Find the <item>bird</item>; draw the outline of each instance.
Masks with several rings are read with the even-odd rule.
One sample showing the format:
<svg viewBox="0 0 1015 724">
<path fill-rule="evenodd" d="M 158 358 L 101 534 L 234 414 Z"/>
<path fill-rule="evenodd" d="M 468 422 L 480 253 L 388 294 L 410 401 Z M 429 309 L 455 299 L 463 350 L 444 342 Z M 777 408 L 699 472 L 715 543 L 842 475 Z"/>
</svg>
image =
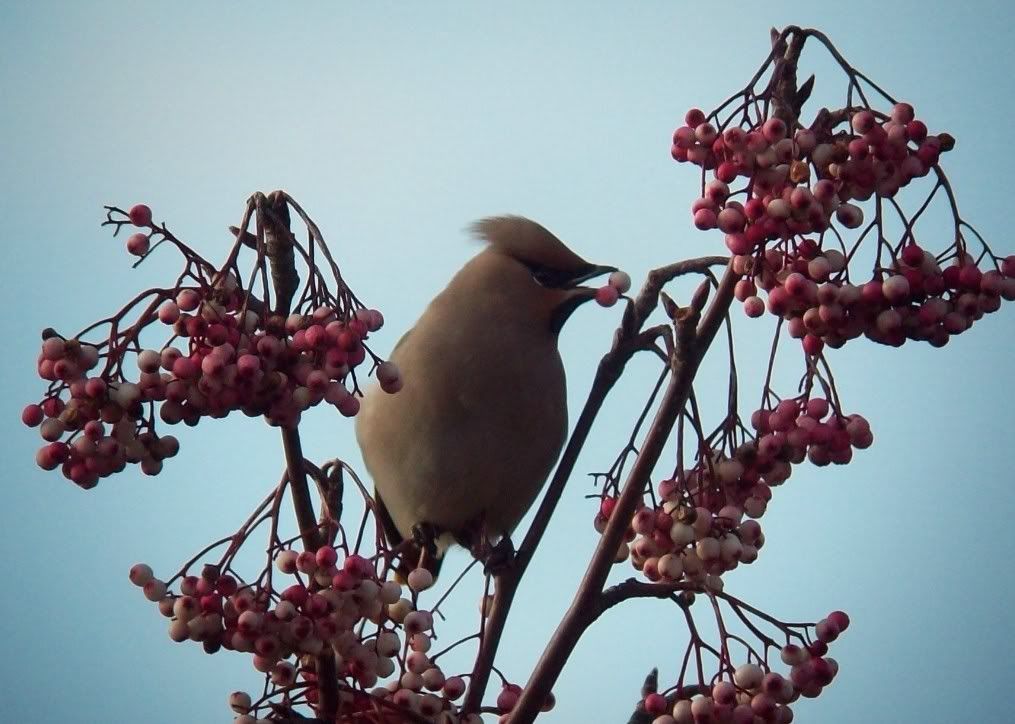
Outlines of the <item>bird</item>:
<svg viewBox="0 0 1015 724">
<path fill-rule="evenodd" d="M 402 389 L 390 395 L 374 386 L 366 391 L 356 422 L 356 436 L 375 489 L 375 510 L 390 546 L 402 552 L 397 569 L 403 577 L 416 566 L 426 568 L 436 578 L 448 547 L 456 543 L 474 552 L 510 549 L 510 535 L 536 499 L 563 447 L 568 427 L 565 371 L 558 348 L 558 334 L 578 306 L 595 297 L 595 290 L 581 283 L 617 269 L 585 261 L 542 225 L 519 215 L 485 218 L 472 224 L 471 233 L 486 246 L 460 269 L 393 349 L 389 360 L 401 371 Z"/>
</svg>

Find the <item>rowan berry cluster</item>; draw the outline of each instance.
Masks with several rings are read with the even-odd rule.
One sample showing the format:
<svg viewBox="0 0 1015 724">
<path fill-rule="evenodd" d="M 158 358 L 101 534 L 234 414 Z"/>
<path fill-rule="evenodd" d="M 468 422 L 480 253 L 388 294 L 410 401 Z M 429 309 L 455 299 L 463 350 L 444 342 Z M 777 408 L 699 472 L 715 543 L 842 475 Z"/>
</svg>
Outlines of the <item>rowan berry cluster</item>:
<svg viewBox="0 0 1015 724">
<path fill-rule="evenodd" d="M 139 464 L 146 474 L 153 475 L 161 471 L 164 459 L 174 456 L 180 447 L 174 436 L 157 436 L 150 420 L 145 419 L 144 408 L 145 396 L 140 386 L 105 373 L 88 376 L 98 364 L 100 356 L 97 346 L 82 343 L 75 339 L 64 339 L 54 334 L 44 339 L 36 367 L 41 378 L 51 382 L 49 394 L 39 403 L 25 406 L 21 420 L 28 426 L 38 426 L 42 439 L 48 442 L 36 454 L 37 465 L 49 471 L 60 467 L 65 477 L 85 489 L 94 487 L 100 478 L 122 471 L 128 463 Z"/>
<path fill-rule="evenodd" d="M 789 335 L 800 339 L 807 354 L 818 355 L 826 344 L 835 348 L 862 335 L 878 343 L 899 346 L 907 340 L 922 340 L 939 347 L 1000 305 L 1001 299 L 1015 300 L 1015 257 L 997 258 L 986 247 L 980 261 L 967 253 L 961 231 L 965 224 L 956 216 L 956 240 L 948 251 L 938 256 L 917 244 L 913 226 L 939 187 L 950 191 L 937 164 L 940 154 L 954 147 L 954 139 L 947 134 L 931 135 L 908 103 L 896 103 L 887 115 L 865 108 L 821 113 L 811 128 L 789 128 L 783 119 L 773 116 L 718 129 L 701 110 L 691 109 L 673 136 L 672 155 L 676 160 L 693 162 L 714 175 L 692 206 L 693 221 L 700 230 L 720 229 L 743 277 L 735 292 L 749 317 L 760 317 L 765 310 L 788 321 Z M 933 170 L 940 178 L 923 208 L 909 219 L 894 198 L 902 188 Z M 865 237 L 876 238 L 878 257 L 871 277 L 853 285 L 848 267 Z M 852 249 L 847 249 L 835 224 L 848 230 L 864 226 L 864 212 L 859 204 L 874 197 L 877 202 L 875 214 Z M 883 206 L 896 208 L 905 230 L 897 243 L 888 243 Z M 732 192 L 729 185 L 743 177 L 745 187 Z M 982 257 L 993 261 L 995 268 L 980 270 Z M 757 294 L 767 292 L 767 305 Z"/>
<path fill-rule="evenodd" d="M 789 336 L 800 339 L 807 354 L 820 354 L 825 344 L 837 349 L 847 341 L 862 336 L 884 345 L 899 346 L 908 340 L 926 341 L 936 347 L 944 346 L 951 337 L 964 332 L 987 313 L 998 311 L 1002 300 L 1015 301 L 1015 256 L 1004 259 L 999 268 L 981 272 L 970 255 L 959 256 L 943 269 L 933 254 L 912 243 L 905 245 L 895 261 L 872 280 L 860 285 L 851 284 L 843 273 L 847 258 L 835 249 L 823 251 L 811 240 L 802 240 L 789 252 L 770 249 L 761 257 L 735 256 L 734 265 L 748 277 L 737 283 L 736 294 L 748 316 L 757 317 L 767 311 L 786 320 Z M 757 296 L 759 288 L 767 291 L 767 304 Z"/>
<path fill-rule="evenodd" d="M 773 409 L 758 409 L 750 418 L 758 438 L 744 442 L 730 452 L 714 448 L 708 456 L 699 456 L 692 467 L 658 485 L 658 499 L 635 512 L 626 541 L 617 552 L 616 563 L 627 560 L 650 581 L 685 581 L 714 590 L 722 590 L 721 574 L 756 560 L 766 538 L 757 520 L 763 516 L 772 497 L 772 488 L 785 482 L 792 474 L 792 465 L 808 460 L 816 465 L 845 464 L 852 460 L 853 449 L 866 449 L 874 442 L 868 421 L 860 415 L 842 415 L 824 397 L 782 399 Z M 596 530 L 602 532 L 616 504 L 615 498 L 604 494 L 594 521 Z"/>
<path fill-rule="evenodd" d="M 154 575 L 149 565 L 137 564 L 130 570 L 130 579 L 170 622 L 168 634 L 173 641 L 198 641 L 209 654 L 223 649 L 250 654 L 253 667 L 267 676 L 273 686 L 273 693 L 257 704 L 243 691 L 230 695 L 232 710 L 254 721 L 252 710 L 267 707 L 267 699 L 284 694 L 287 701 L 315 705 L 318 699 L 314 658 L 326 647 L 333 649 L 345 695 L 369 708 L 370 701 L 384 701 L 434 719 L 446 713 L 448 723 L 460 721 L 454 702 L 462 696 L 466 687 L 461 676 L 446 676 L 438 664 L 427 655 L 432 645 L 433 616 L 403 596 L 403 585 L 377 575 L 374 562 L 355 554 L 343 557 L 333 546 L 323 546 L 314 553 L 285 549 L 274 556 L 275 573 L 294 577 L 291 585 L 273 588 L 271 576 L 264 576 L 254 585 L 245 585 L 215 565 L 206 565 L 199 576 L 181 575 L 176 592 Z M 428 571 L 418 569 L 412 579 L 421 588 L 433 583 Z M 378 680 L 392 678 L 387 685 L 377 688 Z M 372 633 L 365 633 L 367 625 L 374 624 Z"/>
<path fill-rule="evenodd" d="M 727 664 L 708 686 L 692 687 L 697 693 L 689 697 L 684 687 L 678 686 L 669 697 L 659 693 L 649 693 L 641 704 L 646 712 L 656 716 L 652 724 L 698 724 L 702 722 L 715 722 L 721 724 L 755 724 L 759 721 L 774 724 L 789 724 L 794 718 L 790 705 L 801 697 L 814 698 L 833 681 L 838 671 L 837 660 L 827 656 L 828 644 L 849 626 L 849 618 L 844 612 L 836 611 L 815 625 L 815 638 L 805 645 L 789 643 L 780 649 L 780 660 L 790 668 L 788 675 L 778 673 L 765 663 L 746 663 L 734 668 L 732 664 Z"/>
<path fill-rule="evenodd" d="M 790 129 L 782 118 L 770 116 L 757 125 L 730 126 L 720 132 L 698 108 L 687 112 L 684 125 L 675 130 L 671 152 L 675 160 L 691 162 L 713 172 L 716 179 L 706 185 L 704 195 L 692 204 L 694 223 L 701 230 L 718 228 L 727 234 L 727 247 L 735 254 L 749 254 L 770 241 L 826 231 L 834 220 L 850 230 L 863 224 L 863 211 L 852 201 L 864 201 L 875 195 L 890 199 L 913 180 L 926 175 L 937 162 L 940 154 L 954 147 L 954 140 L 948 134 L 928 135 L 926 124 L 916 119 L 911 105 L 899 102 L 886 116 L 867 109 L 854 111 L 849 119 L 852 131 L 834 132 L 834 127 Z M 729 185 L 741 177 L 747 179 L 744 203 L 732 200 Z"/>
<path fill-rule="evenodd" d="M 346 417 L 358 413 L 359 401 L 342 382 L 367 358 L 363 340 L 382 325 L 382 316 L 375 310 L 359 309 L 351 320 L 342 320 L 334 308 L 320 307 L 307 314 L 262 317 L 251 312 L 232 311 L 202 299 L 195 290 L 185 289 L 159 309 L 160 320 L 171 325 L 176 336 L 189 342 L 186 353 L 175 347 L 143 351 L 138 357 L 142 392 L 165 401 L 159 413 L 165 422 L 195 424 L 201 416 L 222 417 L 237 409 L 250 416 L 264 415 L 270 424 L 290 427 L 298 423 L 302 412 L 324 400 L 334 405 Z M 393 392 L 401 386 L 398 372 L 391 363 L 381 363 L 377 372 L 383 387 Z"/>
<path fill-rule="evenodd" d="M 37 463 L 47 471 L 61 467 L 63 475 L 85 489 L 94 487 L 99 479 L 123 470 L 128 463 L 138 464 L 147 475 L 159 474 L 165 459 L 176 454 L 179 446 L 175 437 L 156 434 L 155 408 L 163 423 L 196 425 L 202 417 L 223 417 L 236 410 L 250 416 L 263 415 L 271 425 L 296 426 L 303 412 L 325 400 L 347 417 L 359 411 L 355 370 L 369 359 L 382 389 L 394 393 L 402 386 L 398 368 L 371 355 L 364 341 L 384 323 L 379 311 L 349 303 L 349 296 L 329 297 L 317 290 L 318 304 L 307 303 L 290 315 L 274 314 L 239 284 L 235 267 L 216 269 L 172 236 L 165 227 L 154 227 L 148 206 L 136 205 L 108 223 L 149 227 L 149 234 L 136 233 L 127 240 L 128 250 L 143 257 L 153 249 L 148 239 L 156 235 L 177 245 L 189 263 L 180 280 L 191 277 L 195 283 L 147 291 L 113 318 L 87 328 L 86 334 L 106 324 L 111 330 L 107 340 L 88 343 L 47 330 L 36 366 L 41 378 L 51 383 L 44 399 L 23 409 L 23 423 L 38 427 L 46 445 L 37 453 Z M 143 348 L 139 337 L 167 328 L 172 335 L 162 346 Z M 137 305 L 144 307 L 132 325 L 120 324 Z"/>
</svg>

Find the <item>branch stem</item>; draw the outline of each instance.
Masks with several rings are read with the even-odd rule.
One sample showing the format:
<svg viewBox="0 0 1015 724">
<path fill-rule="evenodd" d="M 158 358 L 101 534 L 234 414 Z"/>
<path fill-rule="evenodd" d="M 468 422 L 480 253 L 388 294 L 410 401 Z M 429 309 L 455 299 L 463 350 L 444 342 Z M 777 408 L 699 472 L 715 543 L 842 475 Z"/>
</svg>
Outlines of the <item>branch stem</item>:
<svg viewBox="0 0 1015 724">
<path fill-rule="evenodd" d="M 679 414 L 685 408 L 696 373 L 732 302 L 734 286 L 739 276 L 728 266 L 713 300 L 695 330 L 685 343 L 679 345 L 675 353 L 670 381 L 645 440 L 630 472 L 587 570 L 570 607 L 547 645 L 526 686 L 510 720 L 514 724 L 527 724 L 534 720 L 579 639 L 596 617 L 600 599 L 617 550 L 638 504 L 641 500 L 650 475 L 664 448 Z M 695 323 L 700 308 L 696 305 L 690 309 L 686 323 Z"/>
<path fill-rule="evenodd" d="M 480 708 L 510 609 L 521 580 L 546 530 L 594 422 L 609 392 L 619 378 L 629 360 L 638 349 L 634 342 L 647 319 L 657 306 L 663 286 L 678 276 L 693 273 L 703 273 L 711 267 L 729 263 L 729 257 L 709 256 L 679 262 L 651 271 L 637 298 L 629 302 L 611 348 L 601 360 L 589 394 L 532 523 L 516 553 L 513 565 L 508 571 L 495 577 L 495 592 L 490 614 L 486 621 L 463 707 L 463 712 L 475 712 Z M 732 281 L 729 294 L 732 300 Z"/>
</svg>

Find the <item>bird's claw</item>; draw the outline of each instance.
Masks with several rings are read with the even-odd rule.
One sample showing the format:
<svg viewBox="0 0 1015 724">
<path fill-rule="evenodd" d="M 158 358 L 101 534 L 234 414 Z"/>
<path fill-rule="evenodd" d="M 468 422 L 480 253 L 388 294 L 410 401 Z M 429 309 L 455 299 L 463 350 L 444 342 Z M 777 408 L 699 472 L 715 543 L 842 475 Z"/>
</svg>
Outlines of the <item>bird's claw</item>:
<svg viewBox="0 0 1015 724">
<path fill-rule="evenodd" d="M 434 525 L 427 523 L 420 523 L 412 527 L 411 533 L 413 541 L 420 552 L 417 568 L 427 568 L 429 561 L 437 558 L 437 548 L 436 543 L 439 533 Z"/>
<path fill-rule="evenodd" d="M 509 537 L 505 536 L 492 546 L 486 545 L 486 549 L 480 557 L 483 562 L 485 573 L 496 576 L 504 574 L 513 567 L 515 560 L 515 549 Z"/>
</svg>

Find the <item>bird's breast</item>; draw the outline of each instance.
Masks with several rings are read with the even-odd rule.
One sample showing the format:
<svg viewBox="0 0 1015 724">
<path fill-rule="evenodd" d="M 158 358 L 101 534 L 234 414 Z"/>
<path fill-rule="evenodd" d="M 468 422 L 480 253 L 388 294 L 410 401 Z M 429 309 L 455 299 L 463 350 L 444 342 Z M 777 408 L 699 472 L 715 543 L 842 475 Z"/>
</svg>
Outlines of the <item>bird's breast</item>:
<svg viewBox="0 0 1015 724">
<path fill-rule="evenodd" d="M 491 314 L 459 315 L 455 324 L 443 324 L 431 308 L 391 356 L 403 372 L 404 388 L 392 396 L 372 388 L 365 401 L 356 427 L 366 462 L 378 490 L 402 536 L 408 536 L 415 524 L 426 522 L 454 532 L 482 519 L 491 534 L 509 534 L 536 498 L 562 447 L 567 425 L 565 375 L 554 338 Z"/>
</svg>

